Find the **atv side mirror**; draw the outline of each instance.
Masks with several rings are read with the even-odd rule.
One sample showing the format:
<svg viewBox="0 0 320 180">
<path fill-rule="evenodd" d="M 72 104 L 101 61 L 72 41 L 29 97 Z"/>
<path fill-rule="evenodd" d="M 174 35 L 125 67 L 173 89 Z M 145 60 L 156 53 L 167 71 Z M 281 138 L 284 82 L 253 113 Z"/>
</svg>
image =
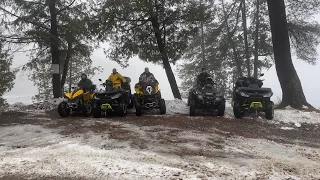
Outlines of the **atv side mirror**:
<svg viewBox="0 0 320 180">
<path fill-rule="evenodd" d="M 259 75 L 261 76 L 260 77 L 264 76 L 264 73 L 263 73 Z"/>
</svg>

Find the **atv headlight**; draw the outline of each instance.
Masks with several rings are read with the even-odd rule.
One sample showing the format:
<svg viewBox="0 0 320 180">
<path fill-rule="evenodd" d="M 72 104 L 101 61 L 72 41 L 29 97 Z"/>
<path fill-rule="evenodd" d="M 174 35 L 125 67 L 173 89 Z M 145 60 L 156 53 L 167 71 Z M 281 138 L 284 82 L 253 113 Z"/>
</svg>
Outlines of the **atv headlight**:
<svg viewBox="0 0 320 180">
<path fill-rule="evenodd" d="M 242 91 L 240 91 L 240 95 L 244 97 L 249 97 L 249 94 L 246 93 Z"/>
<path fill-rule="evenodd" d="M 271 97 L 273 94 L 273 92 L 269 92 L 265 94 L 264 93 L 263 97 Z"/>
<path fill-rule="evenodd" d="M 201 95 L 196 96 L 198 97 L 198 99 L 202 100 L 203 98 L 203 96 Z"/>
</svg>

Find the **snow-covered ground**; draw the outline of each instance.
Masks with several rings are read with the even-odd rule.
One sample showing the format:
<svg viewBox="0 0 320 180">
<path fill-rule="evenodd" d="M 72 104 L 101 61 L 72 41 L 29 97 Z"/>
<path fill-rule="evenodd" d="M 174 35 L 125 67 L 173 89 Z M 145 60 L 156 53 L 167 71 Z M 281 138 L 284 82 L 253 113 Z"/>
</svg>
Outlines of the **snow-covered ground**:
<svg viewBox="0 0 320 180">
<path fill-rule="evenodd" d="M 140 138 L 150 142 L 145 150 L 139 150 L 130 146 L 131 141 L 118 141 L 108 138 L 106 131 L 103 136 L 89 132 L 83 134 L 76 138 L 71 138 L 58 134 L 58 130 L 49 130 L 40 126 L 24 125 L 9 127 L 0 127 L 1 134 L 0 155 L 0 178 L 9 174 L 21 175 L 23 177 L 49 177 L 101 179 L 170 179 L 174 178 L 191 179 L 294 179 L 320 179 L 320 149 L 314 148 L 308 148 L 296 145 L 285 145 L 262 139 L 249 139 L 238 137 L 224 138 L 220 148 L 204 147 L 203 144 L 214 139 L 218 140 L 222 138 L 214 134 L 206 134 L 195 131 L 184 131 L 176 134 L 177 140 L 190 140 L 186 143 L 178 143 L 174 145 L 158 144 L 151 137 L 161 132 L 163 137 L 171 128 L 151 127 L 144 128 L 122 123 L 114 123 L 134 134 L 139 134 Z M 207 151 L 213 157 L 195 156 L 179 156 L 169 151 L 180 149 L 187 151 Z M 167 153 L 158 153 L 159 148 Z M 151 129 L 158 130 L 150 134 Z"/>
<path fill-rule="evenodd" d="M 106 130 L 99 133 L 90 131 L 72 136 L 66 136 L 61 133 L 64 127 L 48 129 L 44 126 L 34 125 L 17 125 L 0 127 L 0 178 L 12 175 L 24 177 L 42 178 L 46 177 L 100 179 L 227 179 L 320 179 L 320 148 L 275 142 L 265 139 L 255 139 L 238 136 L 224 136 L 213 133 L 191 130 L 183 130 L 166 126 L 140 126 L 111 119 L 96 119 L 89 117 L 83 119 L 83 126 L 93 126 L 98 123 L 107 126 L 113 125 L 133 136 L 139 137 L 126 140 L 118 140 L 110 137 L 114 132 Z M 302 123 L 320 124 L 320 115 L 313 112 L 303 112 L 291 109 L 277 111 L 273 121 L 264 120 L 271 123 L 284 123 L 289 125 L 279 128 L 283 130 L 293 130 L 300 127 Z M 47 106 L 40 104 L 26 105 L 19 103 L 10 106 L 10 111 L 24 111 L 29 113 L 24 119 L 36 118 L 44 123 L 54 123 L 51 119 L 45 116 L 44 110 L 56 107 L 59 100 L 55 102 L 49 102 Z M 185 101 L 179 100 L 166 101 L 167 113 L 171 116 L 187 114 L 189 109 Z M 227 103 L 225 117 L 228 122 L 233 116 L 231 105 Z M 138 141 L 143 142 L 146 147 L 142 149 L 136 147 Z M 172 143 L 165 142 L 166 139 Z M 196 155 L 195 151 L 201 153 Z"/>
</svg>

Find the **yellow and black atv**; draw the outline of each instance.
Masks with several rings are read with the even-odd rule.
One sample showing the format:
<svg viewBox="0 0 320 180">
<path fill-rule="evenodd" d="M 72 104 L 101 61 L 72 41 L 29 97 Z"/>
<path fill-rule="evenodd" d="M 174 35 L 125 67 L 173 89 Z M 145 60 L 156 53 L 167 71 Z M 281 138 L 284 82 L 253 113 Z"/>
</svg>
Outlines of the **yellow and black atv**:
<svg viewBox="0 0 320 180">
<path fill-rule="evenodd" d="M 65 117 L 69 116 L 70 112 L 73 111 L 78 112 L 82 112 L 85 117 L 91 116 L 92 114 L 92 100 L 94 96 L 94 94 L 93 90 L 95 89 L 95 85 L 94 84 L 91 90 L 92 91 L 84 92 L 85 91 L 81 88 L 77 89 L 71 92 L 67 93 L 64 94 L 64 100 L 59 104 L 58 108 L 58 112 L 61 117 Z"/>
<path fill-rule="evenodd" d="M 135 92 L 134 97 L 135 101 L 136 113 L 137 117 L 142 115 L 142 109 L 154 109 L 159 108 L 160 112 L 160 114 L 166 114 L 166 107 L 165 100 L 161 97 L 161 93 L 158 87 L 158 83 L 153 81 L 148 83 L 140 84 L 136 84 L 135 87 Z"/>
</svg>

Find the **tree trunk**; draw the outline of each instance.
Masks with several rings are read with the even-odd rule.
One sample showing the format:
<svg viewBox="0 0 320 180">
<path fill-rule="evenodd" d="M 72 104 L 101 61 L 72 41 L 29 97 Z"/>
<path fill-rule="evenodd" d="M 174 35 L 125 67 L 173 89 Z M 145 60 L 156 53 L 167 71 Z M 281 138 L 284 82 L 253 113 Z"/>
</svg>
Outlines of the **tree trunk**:
<svg viewBox="0 0 320 180">
<path fill-rule="evenodd" d="M 65 84 L 68 71 L 69 67 L 69 62 L 72 55 L 72 42 L 68 42 L 68 46 L 67 53 L 65 60 L 65 62 L 63 67 L 63 69 L 64 67 L 62 76 L 61 81 L 61 87 L 63 88 Z"/>
<path fill-rule="evenodd" d="M 72 88 L 72 74 L 73 68 L 72 59 L 71 57 L 69 64 L 70 62 L 69 75 L 69 92 L 71 92 Z"/>
<path fill-rule="evenodd" d="M 201 14 L 201 25 L 200 23 L 201 29 L 201 49 L 202 62 L 201 64 L 203 68 L 205 66 L 204 62 L 205 64 L 205 47 L 204 32 L 204 8 L 202 2 L 202 0 L 200 0 Z"/>
<path fill-rule="evenodd" d="M 244 36 L 245 50 L 245 54 L 247 65 L 247 69 L 248 77 L 252 76 L 251 75 L 251 68 L 249 52 L 248 41 L 247 25 L 246 8 L 246 4 L 245 0 L 242 0 L 242 12 L 243 28 Z"/>
<path fill-rule="evenodd" d="M 51 25 L 50 30 L 51 52 L 52 58 L 52 63 L 53 73 L 52 77 L 53 89 L 53 94 L 54 98 L 58 98 L 61 97 L 62 92 L 61 91 L 60 80 L 59 53 L 59 45 L 58 32 L 57 28 L 58 28 L 57 22 L 56 7 L 56 0 L 51 0 L 47 1 L 49 5 L 50 15 L 50 21 Z"/>
<path fill-rule="evenodd" d="M 267 0 L 268 6 L 269 14 L 272 36 L 273 47 L 275 60 L 275 65 L 278 77 L 282 90 L 282 101 L 278 108 L 282 108 L 289 105 L 294 108 L 299 109 L 304 105 L 311 107 L 311 105 L 307 103 L 301 84 L 300 80 L 294 67 L 291 56 L 290 46 L 287 23 L 285 5 L 284 0 Z"/>
<path fill-rule="evenodd" d="M 170 65 L 168 57 L 166 51 L 165 47 L 161 34 L 160 29 L 160 25 L 156 16 L 152 15 L 151 17 L 151 21 L 153 28 L 154 33 L 156 38 L 159 51 L 161 53 L 162 57 L 163 65 L 165 69 L 169 83 L 171 87 L 173 94 L 174 98 L 176 98 L 181 99 L 181 95 L 179 91 L 175 77 Z"/>
<path fill-rule="evenodd" d="M 256 0 L 256 15 L 255 20 L 256 18 L 255 36 L 255 40 L 254 44 L 255 42 L 254 58 L 254 77 L 257 78 L 258 78 L 258 59 L 259 51 L 258 53 L 259 49 L 259 30 L 260 22 L 259 15 L 260 1 L 258 0 Z"/>
</svg>

